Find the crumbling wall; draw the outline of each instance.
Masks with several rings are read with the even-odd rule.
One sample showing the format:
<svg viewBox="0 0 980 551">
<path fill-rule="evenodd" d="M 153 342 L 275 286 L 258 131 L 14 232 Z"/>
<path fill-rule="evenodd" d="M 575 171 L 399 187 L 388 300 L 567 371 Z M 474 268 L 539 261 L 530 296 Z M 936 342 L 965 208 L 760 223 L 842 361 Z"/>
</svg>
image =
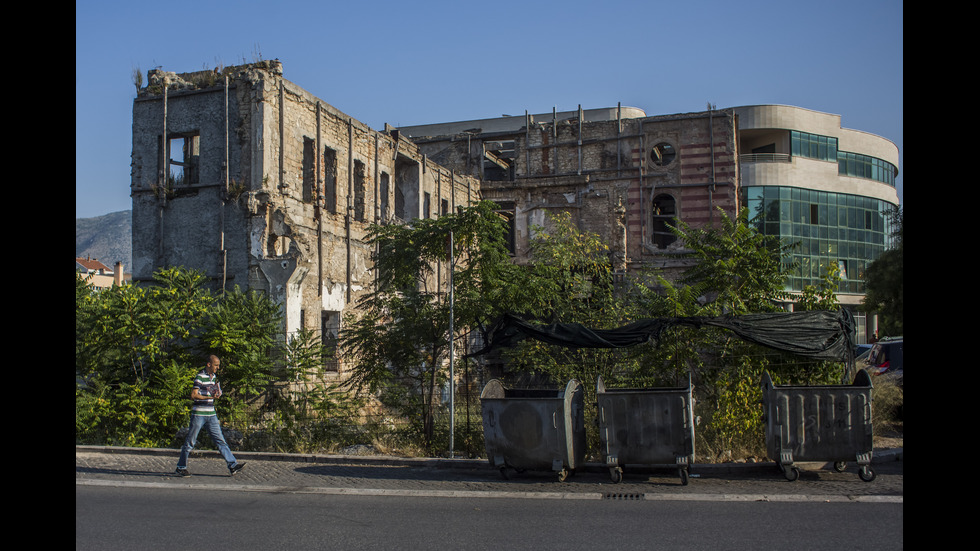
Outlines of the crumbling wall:
<svg viewBox="0 0 980 551">
<path fill-rule="evenodd" d="M 617 120 L 585 122 L 576 117 L 556 121 L 534 122 L 509 136 L 471 137 L 498 141 L 510 138 L 515 141 L 514 176 L 507 180 L 485 180 L 482 185 L 485 197 L 513 209 L 516 256 L 524 262 L 533 226 L 545 226 L 548 212 L 567 210 L 580 229 L 599 234 L 609 246 L 616 269 L 626 270 L 639 264 L 669 270 L 680 270 L 686 265 L 674 254 L 684 248 L 666 228 L 680 219 L 694 227 L 713 224 L 718 216 L 717 207 L 734 216 L 737 208 L 737 160 L 734 114 L 729 110 L 707 112 Z M 429 150 L 450 149 L 436 137 L 424 140 Z M 447 160 L 460 158 L 445 154 Z"/>
<path fill-rule="evenodd" d="M 218 70 L 181 74 L 152 71 L 134 103 L 132 195 L 134 279 L 148 279 L 158 267 L 179 265 L 204 271 L 220 289 L 236 285 L 266 293 L 283 305 L 288 335 L 304 328 L 335 336 L 342 316 L 373 283 L 371 248 L 366 239 L 371 224 L 394 223 L 424 216 L 437 217 L 477 199 L 477 181 L 435 164 L 414 144 L 392 132 L 377 132 L 283 78 L 279 62 L 263 62 Z M 190 141 L 190 157 L 182 152 L 178 163 L 167 163 L 163 145 L 179 135 Z M 193 178 L 164 178 L 173 165 Z"/>
</svg>

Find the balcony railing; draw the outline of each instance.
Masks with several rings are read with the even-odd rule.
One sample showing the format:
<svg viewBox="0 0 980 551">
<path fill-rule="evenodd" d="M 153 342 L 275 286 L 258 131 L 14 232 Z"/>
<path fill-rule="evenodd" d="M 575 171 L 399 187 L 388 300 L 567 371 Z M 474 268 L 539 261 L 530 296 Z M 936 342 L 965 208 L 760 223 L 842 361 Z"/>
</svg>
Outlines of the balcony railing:
<svg viewBox="0 0 980 551">
<path fill-rule="evenodd" d="M 752 154 L 743 154 L 738 157 L 742 163 L 787 163 L 791 162 L 791 155 L 787 153 L 754 153 Z"/>
</svg>

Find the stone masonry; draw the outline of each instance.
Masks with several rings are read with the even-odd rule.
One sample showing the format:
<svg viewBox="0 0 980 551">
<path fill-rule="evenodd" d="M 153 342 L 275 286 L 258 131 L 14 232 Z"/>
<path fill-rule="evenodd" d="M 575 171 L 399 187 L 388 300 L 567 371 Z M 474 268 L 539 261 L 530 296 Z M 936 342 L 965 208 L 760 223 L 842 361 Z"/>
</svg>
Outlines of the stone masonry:
<svg viewBox="0 0 980 551">
<path fill-rule="evenodd" d="M 133 205 L 133 280 L 149 280 L 157 268 L 180 265 L 205 272 L 218 289 L 242 288 L 263 291 L 283 305 L 287 335 L 303 327 L 319 331 L 328 341 L 336 336 L 342 316 L 372 284 L 371 251 L 365 236 L 371 223 L 387 224 L 446 214 L 479 198 L 479 180 L 434 163 L 420 148 L 391 128 L 376 132 L 284 78 L 279 61 L 264 61 L 240 66 L 182 74 L 153 70 L 134 102 L 131 194 Z"/>
<path fill-rule="evenodd" d="M 731 216 L 738 210 L 738 173 L 735 114 L 731 109 L 649 117 L 633 107 L 455 123 L 374 131 L 284 78 L 280 61 L 262 62 L 184 74 L 152 70 L 134 102 L 132 167 L 133 235 L 133 280 L 148 280 L 160 266 L 182 266 L 203 271 L 219 289 L 241 288 L 265 292 L 283 306 L 287 335 L 302 327 L 318 331 L 327 342 L 336 337 L 342 317 L 372 284 L 371 251 L 366 239 L 370 224 L 406 223 L 416 218 L 437 217 L 482 198 L 495 201 L 511 222 L 511 242 L 516 262 L 525 262 L 534 227 L 548 227 L 548 213 L 568 211 L 580 229 L 598 233 L 610 247 L 617 270 L 624 273 L 639 267 L 657 267 L 668 274 L 685 266 L 676 254 L 683 249 L 666 227 L 680 219 L 695 227 L 713 224 L 719 207 Z"/>
<path fill-rule="evenodd" d="M 617 269 L 623 272 L 645 265 L 666 270 L 668 275 L 686 265 L 676 255 L 683 247 L 665 227 L 679 219 L 697 228 L 715 222 L 718 207 L 732 217 L 738 209 L 738 172 L 735 117 L 731 109 L 648 117 L 629 107 L 630 118 L 623 118 L 624 107 L 612 110 L 570 113 L 523 117 L 401 128 L 428 155 L 444 165 L 481 179 L 483 197 L 497 202 L 512 219 L 514 255 L 518 261 L 525 260 L 534 227 L 548 227 L 548 212 L 568 211 L 579 228 L 599 234 L 612 250 Z M 500 127 L 507 121 L 513 121 L 510 129 Z"/>
</svg>

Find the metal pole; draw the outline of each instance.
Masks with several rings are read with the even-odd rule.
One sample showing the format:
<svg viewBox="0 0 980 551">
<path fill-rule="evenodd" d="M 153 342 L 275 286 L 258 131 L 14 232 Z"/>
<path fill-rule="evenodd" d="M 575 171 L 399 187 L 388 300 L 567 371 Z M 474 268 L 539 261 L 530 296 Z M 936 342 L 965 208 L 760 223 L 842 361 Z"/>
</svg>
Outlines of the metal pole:
<svg viewBox="0 0 980 551">
<path fill-rule="evenodd" d="M 713 131 L 713 121 L 712 112 L 714 108 L 709 101 L 707 105 L 708 111 L 709 133 L 709 150 L 711 158 L 711 166 L 710 185 L 708 189 L 709 207 L 709 226 L 713 225 L 713 193 L 715 190 L 715 169 Z"/>
<path fill-rule="evenodd" d="M 580 103 L 578 109 L 578 139 L 577 143 L 578 153 L 578 165 L 577 174 L 581 175 L 583 167 L 582 164 L 582 133 L 583 111 Z"/>
<path fill-rule="evenodd" d="M 352 199 L 351 195 L 353 184 L 353 126 L 352 119 L 348 119 L 348 171 L 346 200 L 345 223 L 346 257 L 346 304 L 350 303 L 352 299 L 352 277 L 351 224 Z"/>
<path fill-rule="evenodd" d="M 557 106 L 553 106 L 552 144 L 552 152 L 553 174 L 556 175 L 559 173 L 559 167 L 558 154 L 559 156 L 558 141 L 557 116 Z"/>
<path fill-rule="evenodd" d="M 449 242 L 449 292 L 450 308 L 449 331 L 449 349 L 450 371 L 450 445 L 449 456 L 452 460 L 454 454 L 455 396 L 454 357 L 454 290 L 453 279 L 454 235 L 452 227 L 450 227 Z"/>
<path fill-rule="evenodd" d="M 158 211 L 159 223 L 158 250 L 158 259 L 160 267 L 164 265 L 164 208 L 166 204 L 167 189 L 169 184 L 169 157 L 170 153 L 169 146 L 167 122 L 168 95 L 168 80 L 164 76 L 163 87 L 163 121 L 162 148 L 163 152 L 162 167 L 162 178 L 158 192 L 160 198 Z"/>
<path fill-rule="evenodd" d="M 525 175 L 529 176 L 531 175 L 530 158 L 530 121 L 529 114 L 527 110 L 525 110 L 525 154 L 526 162 Z M 515 178 L 516 176 L 516 170 L 515 172 Z M 481 179 L 483 177 L 481 173 Z"/>
<path fill-rule="evenodd" d="M 229 136 L 229 78 L 227 74 L 224 77 L 224 111 L 225 135 L 224 152 L 225 156 L 224 163 L 224 185 L 221 193 L 220 216 L 220 249 L 222 268 L 222 296 L 224 296 L 227 284 L 227 251 L 225 245 L 225 208 L 228 198 L 230 171 Z"/>
<path fill-rule="evenodd" d="M 314 214 L 317 224 L 317 296 L 322 298 L 323 286 L 323 236 L 322 229 L 323 185 L 322 138 L 321 120 L 322 116 L 321 103 L 317 100 L 316 107 L 316 139 L 314 155 L 315 188 L 311 193 L 315 205 Z"/>
<path fill-rule="evenodd" d="M 622 156 L 621 149 L 622 120 L 621 115 L 621 102 L 618 102 L 617 107 L 617 177 L 621 176 L 621 160 Z"/>
</svg>

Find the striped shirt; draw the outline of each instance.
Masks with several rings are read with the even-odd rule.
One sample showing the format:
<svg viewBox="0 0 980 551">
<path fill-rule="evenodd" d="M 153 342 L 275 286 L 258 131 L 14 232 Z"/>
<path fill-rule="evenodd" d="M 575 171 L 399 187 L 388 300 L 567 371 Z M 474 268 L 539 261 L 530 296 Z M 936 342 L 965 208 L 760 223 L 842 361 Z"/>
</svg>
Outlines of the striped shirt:
<svg viewBox="0 0 980 551">
<path fill-rule="evenodd" d="M 202 396 L 210 396 L 220 389 L 216 374 L 208 374 L 206 370 L 202 370 L 195 376 L 194 387 Z M 192 415 L 209 416 L 216 415 L 213 398 L 201 400 L 193 400 Z"/>
</svg>

